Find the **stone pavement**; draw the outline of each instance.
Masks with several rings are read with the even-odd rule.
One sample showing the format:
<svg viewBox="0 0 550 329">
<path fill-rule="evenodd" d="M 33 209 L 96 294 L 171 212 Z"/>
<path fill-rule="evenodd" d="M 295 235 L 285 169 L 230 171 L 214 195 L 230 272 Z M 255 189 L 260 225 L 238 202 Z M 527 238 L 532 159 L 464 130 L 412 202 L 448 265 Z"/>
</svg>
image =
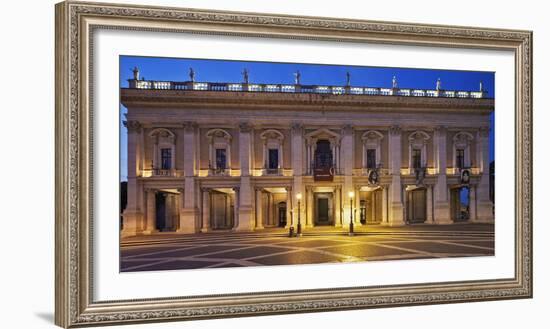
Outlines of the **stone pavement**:
<svg viewBox="0 0 550 329">
<path fill-rule="evenodd" d="M 246 233 L 226 231 L 188 235 L 173 233 L 159 233 L 154 235 L 125 238 L 121 243 L 121 257 L 120 268 L 122 272 L 164 270 L 232 267 L 270 265 L 310 264 L 323 263 L 373 261 L 408 259 L 453 257 L 494 256 L 494 224 L 455 224 L 453 225 L 417 225 L 391 228 L 376 225 L 357 227 L 355 236 L 348 236 L 346 229 L 328 228 L 316 228 L 305 230 L 302 237 L 289 238 L 287 229 L 265 229 L 261 231 Z"/>
</svg>

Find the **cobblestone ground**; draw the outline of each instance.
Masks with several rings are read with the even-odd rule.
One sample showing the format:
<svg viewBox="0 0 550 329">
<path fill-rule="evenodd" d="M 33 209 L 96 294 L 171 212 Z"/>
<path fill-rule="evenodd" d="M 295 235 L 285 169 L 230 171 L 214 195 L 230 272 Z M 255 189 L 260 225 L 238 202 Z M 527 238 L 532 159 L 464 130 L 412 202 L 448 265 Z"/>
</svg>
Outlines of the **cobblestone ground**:
<svg viewBox="0 0 550 329">
<path fill-rule="evenodd" d="M 289 238 L 287 229 L 270 229 L 249 233 L 242 233 L 227 231 L 187 235 L 172 233 L 159 233 L 154 235 L 125 238 L 121 243 L 121 257 L 120 268 L 121 272 L 251 266 L 328 263 L 339 262 L 381 261 L 386 260 L 453 257 L 494 256 L 494 226 L 490 224 L 457 224 L 442 226 L 419 225 L 393 228 L 378 226 L 367 226 L 357 227 L 355 236 L 349 236 L 346 229 L 318 228 L 305 230 L 303 236 Z"/>
</svg>

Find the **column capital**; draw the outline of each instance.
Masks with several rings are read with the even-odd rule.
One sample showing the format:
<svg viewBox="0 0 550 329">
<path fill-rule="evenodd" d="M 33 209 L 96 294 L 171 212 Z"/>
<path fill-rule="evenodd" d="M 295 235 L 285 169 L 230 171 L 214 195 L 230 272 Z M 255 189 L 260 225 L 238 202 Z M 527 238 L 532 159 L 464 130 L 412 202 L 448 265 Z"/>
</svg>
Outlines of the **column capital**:
<svg viewBox="0 0 550 329">
<path fill-rule="evenodd" d="M 439 126 L 434 127 L 434 132 L 440 134 L 446 133 L 447 129 L 447 126 L 441 125 Z"/>
<path fill-rule="evenodd" d="M 199 125 L 195 122 L 193 121 L 185 121 L 183 124 L 184 128 L 186 132 L 194 132 L 195 128 Z"/>
<path fill-rule="evenodd" d="M 231 189 L 235 192 L 239 192 L 240 188 L 241 187 L 234 187 Z"/>
<path fill-rule="evenodd" d="M 204 187 L 202 189 L 201 187 L 201 191 L 204 193 L 205 192 L 210 192 L 211 190 L 211 188 L 208 188 Z"/>
<path fill-rule="evenodd" d="M 177 191 L 181 193 L 183 193 L 185 189 L 183 188 L 177 188 Z"/>
<path fill-rule="evenodd" d="M 299 122 L 295 122 L 291 124 L 291 129 L 293 133 L 301 133 L 303 129 L 303 124 Z"/>
<path fill-rule="evenodd" d="M 345 135 L 346 134 L 352 134 L 354 130 L 352 125 L 350 124 L 345 124 L 342 129 Z"/>
<path fill-rule="evenodd" d="M 240 122 L 238 126 L 239 127 L 239 131 L 244 133 L 251 132 L 253 129 L 252 125 L 248 122 Z"/>
<path fill-rule="evenodd" d="M 400 126 L 396 125 L 389 127 L 389 131 L 390 135 L 397 135 L 401 134 L 402 130 Z"/>
<path fill-rule="evenodd" d="M 157 191 L 157 189 L 153 188 L 145 188 L 145 190 L 144 188 L 145 192 L 150 193 L 156 193 Z"/>
<path fill-rule="evenodd" d="M 489 136 L 490 128 L 488 127 L 480 127 L 478 133 L 479 133 L 479 137 L 486 138 Z"/>
<path fill-rule="evenodd" d="M 129 134 L 130 133 L 137 133 L 141 132 L 142 128 L 141 122 L 134 120 L 123 121 L 124 126 L 127 128 Z"/>
</svg>

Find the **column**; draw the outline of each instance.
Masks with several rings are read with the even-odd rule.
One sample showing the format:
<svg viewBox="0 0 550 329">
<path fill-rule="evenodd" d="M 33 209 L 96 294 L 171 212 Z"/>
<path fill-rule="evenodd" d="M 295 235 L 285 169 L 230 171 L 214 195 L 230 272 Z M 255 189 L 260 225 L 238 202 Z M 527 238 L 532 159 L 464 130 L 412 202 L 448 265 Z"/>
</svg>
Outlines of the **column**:
<svg viewBox="0 0 550 329">
<path fill-rule="evenodd" d="M 196 185 L 195 177 L 196 167 L 196 153 L 195 149 L 197 138 L 197 125 L 193 122 L 186 122 L 184 125 L 184 144 L 185 146 L 183 150 L 184 168 L 184 187 L 185 191 L 184 196 L 184 203 L 182 211 L 180 214 L 180 227 L 185 228 L 190 232 L 197 232 L 198 230 L 199 214 Z"/>
<path fill-rule="evenodd" d="M 189 225 L 189 223 L 186 223 L 184 215 L 185 193 L 185 189 L 181 188 L 178 189 L 179 195 L 179 200 L 178 204 L 179 210 L 179 226 L 177 232 L 182 233 L 196 233 L 196 229 L 193 225 Z"/>
<path fill-rule="evenodd" d="M 428 184 L 427 189 L 427 197 L 426 195 L 427 201 L 427 206 L 426 217 L 427 215 L 426 223 L 432 224 L 434 223 L 433 210 L 433 186 Z"/>
<path fill-rule="evenodd" d="M 147 208 L 146 227 L 144 232 L 142 233 L 147 234 L 151 234 L 157 232 L 156 225 L 156 190 L 152 189 L 148 189 L 146 190 L 147 194 Z"/>
<path fill-rule="evenodd" d="M 267 147 L 267 139 L 263 139 L 262 142 L 263 146 L 262 144 L 263 161 L 262 166 L 263 169 L 267 169 L 268 168 L 267 164 L 268 160 Z"/>
<path fill-rule="evenodd" d="M 210 189 L 204 188 L 202 190 L 202 197 L 201 218 L 201 232 L 207 232 L 211 230 L 211 224 L 210 226 L 211 221 L 210 216 L 211 202 L 211 198 Z"/>
<path fill-rule="evenodd" d="M 446 171 L 447 167 L 447 128 L 440 126 L 435 129 L 434 140 L 434 149 L 437 177 L 436 185 L 433 192 L 435 197 L 434 204 L 434 222 L 437 224 L 451 224 L 452 222 L 450 215 L 450 203 L 448 194 L 449 194 L 447 183 Z"/>
<path fill-rule="evenodd" d="M 308 175 L 310 174 L 311 164 L 311 142 L 310 140 L 306 140 L 306 174 Z"/>
<path fill-rule="evenodd" d="M 362 226 L 361 222 L 360 221 L 360 208 L 361 190 L 359 186 L 355 186 L 355 192 L 354 190 L 355 195 L 354 202 L 354 225 L 357 226 Z"/>
<path fill-rule="evenodd" d="M 312 187 L 307 187 L 306 190 L 306 205 L 307 209 L 306 220 L 306 227 L 313 227 L 313 211 L 314 207 L 313 200 L 313 191 Z"/>
<path fill-rule="evenodd" d="M 469 194 L 469 221 L 473 222 L 477 221 L 477 205 L 476 190 L 476 186 L 474 185 L 470 185 Z"/>
<path fill-rule="evenodd" d="M 123 228 L 121 234 L 123 236 L 132 236 L 138 234 L 141 230 L 141 224 L 143 220 L 143 214 L 140 205 L 140 185 L 137 180 L 137 177 L 139 172 L 138 151 L 138 139 L 142 130 L 141 124 L 136 121 L 127 121 L 125 125 L 128 131 L 128 148 L 127 171 L 128 180 L 127 187 L 127 205 L 123 213 Z"/>
<path fill-rule="evenodd" d="M 274 224 L 272 208 L 272 197 L 273 199 L 272 193 L 267 192 L 267 202 L 266 215 L 268 219 L 268 224 L 271 226 L 275 225 Z"/>
<path fill-rule="evenodd" d="M 238 188 L 233 188 L 234 194 L 234 223 L 233 229 L 238 230 L 239 230 L 240 220 L 239 214 L 240 212 L 239 207 L 240 209 L 240 189 Z"/>
<path fill-rule="evenodd" d="M 353 138 L 353 127 L 350 125 L 346 125 L 342 130 L 342 142 L 341 140 L 342 147 L 341 151 L 342 159 L 342 173 L 344 176 L 344 181 L 342 194 L 343 202 L 343 206 L 344 212 L 343 217 L 344 225 L 349 225 L 350 221 L 350 216 L 351 212 L 350 207 L 350 201 L 349 192 L 354 192 L 352 172 L 353 170 L 353 151 L 354 147 Z M 355 198 L 358 196 L 354 196 L 354 200 Z"/>
<path fill-rule="evenodd" d="M 478 153 L 479 167 L 481 172 L 481 176 L 478 184 L 476 188 L 477 206 L 476 216 L 478 221 L 483 222 L 494 222 L 493 205 L 490 199 L 490 172 L 489 149 L 489 128 L 480 128 L 477 135 Z"/>
<path fill-rule="evenodd" d="M 384 185 L 383 187 L 382 185 L 382 224 L 385 225 L 387 224 L 388 220 L 388 186 Z"/>
<path fill-rule="evenodd" d="M 255 190 L 256 194 L 255 210 L 256 218 L 256 229 L 262 229 L 264 228 L 263 223 L 263 219 L 262 214 L 263 210 L 262 203 L 262 188 L 258 188 Z"/>
<path fill-rule="evenodd" d="M 301 124 L 292 124 L 291 133 L 291 164 L 294 176 L 302 176 L 303 172 L 303 166 L 304 168 L 303 161 L 304 146 L 303 139 L 303 128 Z"/>
<path fill-rule="evenodd" d="M 292 207 L 292 190 L 290 187 L 286 187 L 286 198 L 287 216 L 287 220 L 285 228 L 289 228 L 291 225 L 295 227 L 294 215 Z"/>
<path fill-rule="evenodd" d="M 235 209 L 238 208 L 238 212 L 235 217 L 238 224 L 234 227 L 239 231 L 252 231 L 255 226 L 255 221 L 253 211 L 253 201 L 254 197 L 250 178 L 252 159 L 252 128 L 248 123 L 244 122 L 239 124 L 239 154 L 241 175 L 240 186 L 236 194 Z"/>
<path fill-rule="evenodd" d="M 341 188 L 339 186 L 334 189 L 335 216 L 334 221 L 334 226 L 336 227 L 340 227 L 342 226 L 341 221 L 341 199 L 340 192 Z"/>
<path fill-rule="evenodd" d="M 390 203 L 389 208 L 389 213 L 387 225 L 392 226 L 400 226 L 405 224 L 404 219 L 404 210 L 402 194 L 401 173 L 401 163 L 402 151 L 401 142 L 402 132 L 400 127 L 396 126 L 392 126 L 389 130 L 389 150 L 390 158 L 389 160 L 390 164 L 391 184 L 389 188 L 389 199 Z"/>
</svg>

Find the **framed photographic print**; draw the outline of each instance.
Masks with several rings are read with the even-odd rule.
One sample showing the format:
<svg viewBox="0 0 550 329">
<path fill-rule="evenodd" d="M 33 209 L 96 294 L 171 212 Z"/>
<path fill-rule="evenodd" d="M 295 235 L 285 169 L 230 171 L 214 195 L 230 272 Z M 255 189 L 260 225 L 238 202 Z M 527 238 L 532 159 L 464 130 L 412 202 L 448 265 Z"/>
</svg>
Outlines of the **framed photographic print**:
<svg viewBox="0 0 550 329">
<path fill-rule="evenodd" d="M 56 323 L 61 327 L 213 318 L 523 298 L 532 296 L 532 107 L 532 33 L 525 31 L 183 9 L 66 1 L 56 5 Z"/>
</svg>

